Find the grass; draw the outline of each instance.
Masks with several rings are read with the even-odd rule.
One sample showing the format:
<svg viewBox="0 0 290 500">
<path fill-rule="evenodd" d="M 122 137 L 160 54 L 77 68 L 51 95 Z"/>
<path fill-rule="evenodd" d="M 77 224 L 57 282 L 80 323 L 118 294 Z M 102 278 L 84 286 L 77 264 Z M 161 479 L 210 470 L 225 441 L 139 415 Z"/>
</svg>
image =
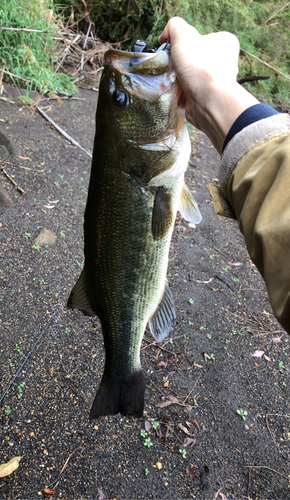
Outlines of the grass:
<svg viewBox="0 0 290 500">
<path fill-rule="evenodd" d="M 56 25 L 52 24 L 50 20 L 52 6 L 52 2 L 49 0 L 44 3 L 39 0 L 31 3 L 30 0 L 2 0 L 0 7 L 0 26 L 4 27 L 21 29 L 25 28 L 48 31 L 46 33 L 0 30 L 0 37 L 1 50 L 0 57 L 0 66 L 6 70 L 26 80 L 27 92 L 32 91 L 48 92 L 52 93 L 61 92 L 65 94 L 72 94 L 75 90 L 71 77 L 61 73 L 54 74 L 54 67 L 58 60 L 58 48 L 54 39 L 55 35 Z M 21 81 L 5 75 L 5 79 L 7 78 L 19 84 Z"/>
</svg>

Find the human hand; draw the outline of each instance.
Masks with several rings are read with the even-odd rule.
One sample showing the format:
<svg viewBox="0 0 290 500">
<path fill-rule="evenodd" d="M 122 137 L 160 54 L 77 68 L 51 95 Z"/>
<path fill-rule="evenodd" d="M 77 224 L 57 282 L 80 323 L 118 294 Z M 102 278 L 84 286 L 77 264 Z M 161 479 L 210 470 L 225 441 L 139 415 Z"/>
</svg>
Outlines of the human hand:
<svg viewBox="0 0 290 500">
<path fill-rule="evenodd" d="M 224 140 L 231 126 L 239 115 L 246 109 L 254 104 L 258 103 L 257 99 L 250 94 L 237 83 L 239 48 L 238 38 L 229 32 L 220 32 L 202 36 L 196 29 L 178 17 L 174 17 L 167 24 L 158 41 L 163 44 L 167 38 L 171 44 L 171 53 L 172 63 L 183 90 L 179 99 L 179 107 L 185 109 L 185 116 L 189 122 L 206 133 L 213 143 L 217 150 L 221 153 Z"/>
</svg>

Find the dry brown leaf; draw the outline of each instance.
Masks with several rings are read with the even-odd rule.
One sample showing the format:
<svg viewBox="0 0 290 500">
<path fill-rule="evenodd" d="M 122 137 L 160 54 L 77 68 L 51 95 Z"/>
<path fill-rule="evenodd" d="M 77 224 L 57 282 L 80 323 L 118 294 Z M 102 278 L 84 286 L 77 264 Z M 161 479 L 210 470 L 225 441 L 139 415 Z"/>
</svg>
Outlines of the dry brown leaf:
<svg viewBox="0 0 290 500">
<path fill-rule="evenodd" d="M 147 420 L 146 419 L 144 426 L 145 426 L 145 430 L 148 432 L 150 431 L 152 427 L 151 423 Z"/>
<path fill-rule="evenodd" d="M 197 479 L 201 479 L 200 478 L 197 473 L 196 473 L 192 467 L 188 466 L 186 468 L 186 474 L 188 474 L 188 475 Z"/>
<path fill-rule="evenodd" d="M 255 354 L 252 354 L 252 357 L 256 357 L 259 358 L 263 356 L 264 355 L 264 351 L 257 350 L 253 353 Z"/>
<path fill-rule="evenodd" d="M 268 356 L 264 355 L 264 359 L 267 361 L 271 361 L 271 360 Z"/>
<path fill-rule="evenodd" d="M 169 364 L 163 361 L 161 361 L 158 363 L 158 367 L 161 368 L 166 368 L 168 365 Z"/>
<path fill-rule="evenodd" d="M 190 433 L 188 429 L 184 426 L 182 424 L 178 424 L 179 429 L 183 432 L 190 437 L 194 437 L 194 435 Z"/>
<path fill-rule="evenodd" d="M 188 437 L 187 437 L 184 439 L 183 446 L 185 448 L 188 446 L 192 447 L 193 446 L 196 444 L 196 440 L 192 438 Z"/>
<path fill-rule="evenodd" d="M 22 456 L 16 456 L 18 457 L 13 457 L 11 460 L 6 463 L 0 465 L 0 478 L 3 477 L 5 477 L 9 475 L 15 471 L 19 466 L 20 460 L 24 457 Z"/>
<path fill-rule="evenodd" d="M 174 403 L 179 403 L 179 401 L 176 397 L 169 395 L 168 394 L 167 399 Z"/>
<path fill-rule="evenodd" d="M 43 491 L 45 495 L 53 495 L 57 492 L 56 491 L 55 489 L 45 488 Z"/>
<path fill-rule="evenodd" d="M 170 401 L 166 401 L 164 402 L 160 402 L 157 406 L 157 407 L 162 408 L 166 407 L 172 404 L 174 404 Z"/>
</svg>

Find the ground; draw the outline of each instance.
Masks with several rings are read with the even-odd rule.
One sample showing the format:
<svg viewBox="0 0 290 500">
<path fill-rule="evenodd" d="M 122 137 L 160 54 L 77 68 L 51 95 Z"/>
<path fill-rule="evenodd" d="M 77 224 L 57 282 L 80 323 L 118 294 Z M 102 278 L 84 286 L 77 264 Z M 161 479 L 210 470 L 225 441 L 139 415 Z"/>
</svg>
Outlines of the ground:
<svg viewBox="0 0 290 500">
<path fill-rule="evenodd" d="M 1 366 L 0 407 L 1 438 L 0 464 L 16 456 L 23 456 L 17 471 L 0 480 L 1 499 L 36 499 L 42 497 L 64 499 L 220 499 L 286 499 L 290 497 L 289 428 L 289 339 L 273 316 L 263 281 L 249 257 L 236 222 L 216 216 L 206 186 L 217 177 L 219 157 L 205 136 L 190 129 L 192 141 L 192 156 L 187 175 L 187 183 L 199 204 L 204 220 L 194 229 L 178 216 L 171 246 L 168 276 L 176 304 L 177 325 L 172 335 L 159 346 L 147 331 L 142 346 L 142 363 L 147 379 L 144 418 L 137 419 L 115 416 L 89 421 L 89 411 L 102 374 L 104 357 L 100 325 L 78 312 L 66 310 L 66 300 L 81 270 L 83 258 L 83 215 L 90 169 L 90 157 L 83 151 L 73 146 L 39 115 L 19 103 L 19 95 L 26 92 L 5 84 L 7 101 L 0 100 L 2 127 L 20 148 L 23 159 L 1 156 L 2 167 L 25 193 L 21 194 L 2 171 L 0 175 L 0 184 L 13 199 L 13 208 L 0 207 L 1 270 L 0 275 Z M 92 151 L 97 92 L 82 89 L 78 96 L 86 100 L 42 101 L 46 113 L 62 128 L 88 151 Z M 39 247 L 34 240 L 45 227 L 56 235 L 56 244 Z M 28 359 L 10 387 L 11 380 L 30 352 Z M 44 493 L 44 489 L 54 490 L 54 497 Z"/>
</svg>

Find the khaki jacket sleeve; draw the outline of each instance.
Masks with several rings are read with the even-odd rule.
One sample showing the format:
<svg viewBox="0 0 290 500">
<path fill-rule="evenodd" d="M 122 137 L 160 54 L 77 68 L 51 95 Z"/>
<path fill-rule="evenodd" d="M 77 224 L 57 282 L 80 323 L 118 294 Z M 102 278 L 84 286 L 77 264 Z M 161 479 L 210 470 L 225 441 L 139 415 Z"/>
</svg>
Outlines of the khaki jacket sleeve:
<svg viewBox="0 0 290 500">
<path fill-rule="evenodd" d="M 290 116 L 286 114 L 280 114 L 259 121 L 247 127 L 234 137 L 223 154 L 220 172 L 221 189 L 224 197 L 228 200 L 238 221 L 239 227 L 244 237 L 249 254 L 265 281 L 271 305 L 278 320 L 288 333 L 290 333 Z"/>
</svg>

